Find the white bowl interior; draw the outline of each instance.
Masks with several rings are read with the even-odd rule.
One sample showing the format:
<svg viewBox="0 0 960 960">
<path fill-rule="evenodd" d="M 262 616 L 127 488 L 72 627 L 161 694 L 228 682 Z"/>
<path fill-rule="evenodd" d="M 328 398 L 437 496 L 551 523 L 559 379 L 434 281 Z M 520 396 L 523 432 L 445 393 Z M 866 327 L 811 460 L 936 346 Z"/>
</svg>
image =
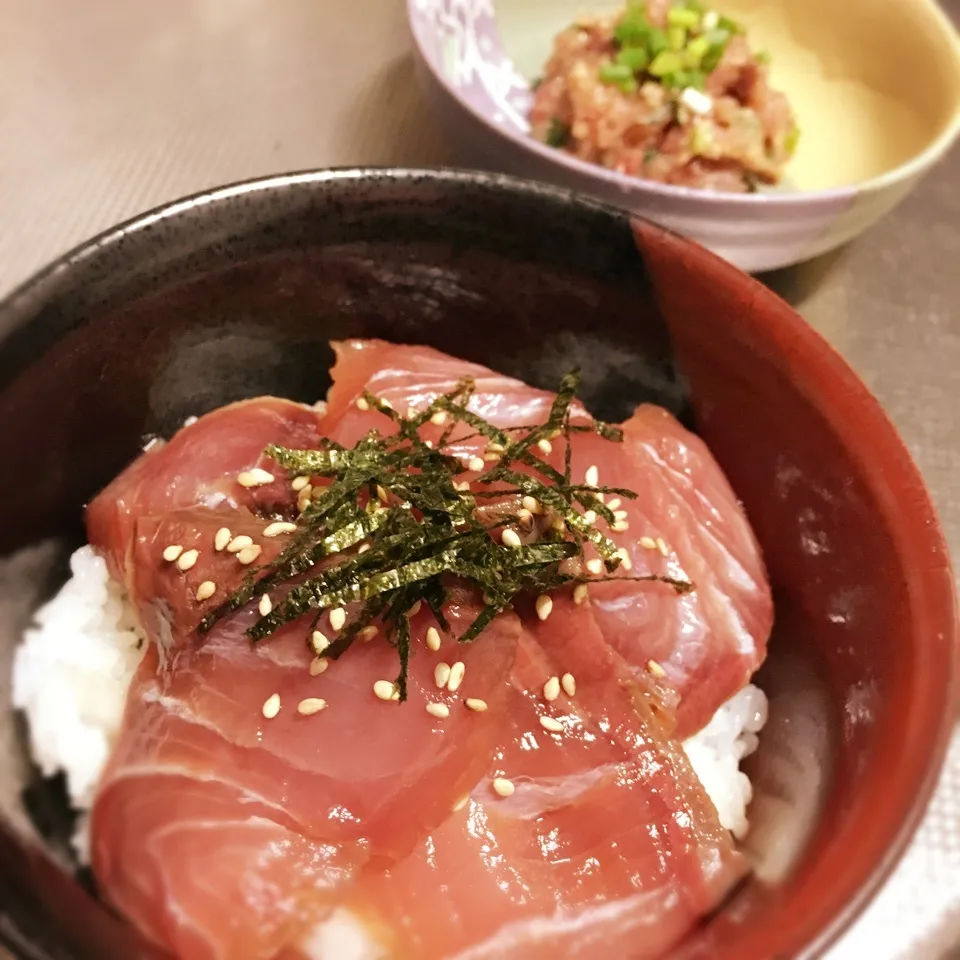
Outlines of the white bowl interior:
<svg viewBox="0 0 960 960">
<path fill-rule="evenodd" d="M 717 0 L 717 9 L 745 23 L 754 49 L 770 51 L 772 84 L 786 93 L 796 112 L 802 134 L 797 152 L 787 169 L 786 180 L 793 189 L 811 191 L 862 183 L 906 165 L 947 136 L 960 120 L 960 42 L 932 0 Z M 504 52 L 528 81 L 539 75 L 549 55 L 554 34 L 586 12 L 615 9 L 622 4 L 576 0 L 495 0 L 498 30 Z"/>
</svg>

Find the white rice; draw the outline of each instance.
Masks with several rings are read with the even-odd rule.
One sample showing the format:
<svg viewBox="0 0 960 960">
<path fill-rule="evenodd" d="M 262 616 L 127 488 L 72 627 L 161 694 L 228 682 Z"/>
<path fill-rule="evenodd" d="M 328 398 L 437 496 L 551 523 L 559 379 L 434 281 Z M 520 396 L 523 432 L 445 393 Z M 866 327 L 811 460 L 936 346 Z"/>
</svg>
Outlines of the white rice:
<svg viewBox="0 0 960 960">
<path fill-rule="evenodd" d="M 72 576 L 57 595 L 36 613 L 34 625 L 26 631 L 13 663 L 13 704 L 27 715 L 32 755 L 45 776 L 64 771 L 70 799 L 77 810 L 87 812 L 121 724 L 127 690 L 142 655 L 143 635 L 120 587 L 109 576 L 105 562 L 86 546 L 75 552 L 71 559 Z M 748 832 L 747 808 L 752 794 L 750 779 L 739 769 L 740 761 L 757 747 L 757 735 L 767 719 L 767 698 L 759 688 L 749 685 L 723 705 L 704 729 L 683 744 L 694 769 L 718 811 L 720 822 L 740 839 Z M 78 853 L 85 858 L 86 842 L 82 826 L 77 838 Z"/>
</svg>

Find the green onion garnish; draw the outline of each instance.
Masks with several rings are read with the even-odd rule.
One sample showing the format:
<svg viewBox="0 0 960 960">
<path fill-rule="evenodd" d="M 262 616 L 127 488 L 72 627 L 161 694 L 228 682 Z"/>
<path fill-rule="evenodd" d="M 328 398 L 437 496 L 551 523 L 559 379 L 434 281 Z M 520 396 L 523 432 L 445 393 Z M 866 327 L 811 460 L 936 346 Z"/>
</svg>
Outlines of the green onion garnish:
<svg viewBox="0 0 960 960">
<path fill-rule="evenodd" d="M 453 576 L 473 583 L 483 598 L 483 609 L 457 640 L 470 642 L 521 594 L 542 594 L 566 585 L 608 578 L 621 566 L 617 547 L 597 524 L 585 521 L 583 511 L 590 510 L 609 525 L 616 517 L 597 495 L 603 493 L 633 500 L 637 494 L 627 489 L 573 484 L 570 475 L 570 435 L 589 430 L 614 443 L 623 440 L 619 429 L 597 421 L 571 424 L 570 411 L 580 376 L 573 372 L 564 378 L 545 424 L 502 431 L 466 408 L 474 384 L 467 378 L 420 413 L 406 418 L 367 392 L 365 403 L 389 420 L 396 431 L 385 437 L 371 429 L 351 450 L 325 440 L 318 449 L 296 450 L 270 445 L 264 453 L 292 476 L 312 476 L 316 496 L 297 517 L 298 534 L 272 563 L 249 572 L 242 586 L 199 624 L 202 633 L 267 590 L 287 583 L 291 589 L 246 631 L 255 642 L 269 636 L 285 624 L 304 619 L 308 637 L 321 610 L 359 603 L 359 613 L 343 628 L 325 655 L 337 658 L 373 620 L 379 619 L 401 662 L 396 683 L 401 701 L 405 698 L 410 651 L 409 610 L 419 602 L 427 603 L 444 630 L 445 582 Z M 441 448 L 479 434 L 496 445 L 498 458 L 465 490 L 456 479 L 469 468 Z M 534 497 L 544 513 L 524 520 L 534 524 L 528 543 L 514 547 L 502 542 L 496 532 L 521 521 L 518 512 L 523 496 Z M 443 410 L 449 424 L 435 450 L 420 438 L 418 429 Z M 566 443 L 564 471 L 557 470 L 538 455 L 538 443 Z M 583 544 L 590 542 L 607 568 L 605 578 L 583 574 Z M 661 581 L 683 594 L 694 588 L 690 581 L 646 575 L 628 579 Z"/>
<path fill-rule="evenodd" d="M 570 126 L 554 116 L 551 120 L 546 133 L 545 140 L 546 144 L 552 147 L 563 147 L 568 141 L 570 134 Z"/>
</svg>

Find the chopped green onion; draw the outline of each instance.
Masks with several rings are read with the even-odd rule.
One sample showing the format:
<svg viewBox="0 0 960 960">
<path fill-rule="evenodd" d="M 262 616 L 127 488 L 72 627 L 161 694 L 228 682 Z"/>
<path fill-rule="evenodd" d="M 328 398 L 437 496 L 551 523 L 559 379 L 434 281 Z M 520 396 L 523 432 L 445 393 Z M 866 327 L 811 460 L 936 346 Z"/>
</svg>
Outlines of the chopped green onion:
<svg viewBox="0 0 960 960">
<path fill-rule="evenodd" d="M 680 51 L 684 49 L 687 41 L 687 32 L 685 28 L 678 26 L 669 26 L 667 32 L 667 36 L 669 49 L 676 51 Z"/>
<path fill-rule="evenodd" d="M 673 7 L 668 11 L 667 18 L 668 25 L 674 27 L 681 27 L 687 29 L 695 29 L 699 26 L 701 18 L 700 14 L 694 10 L 682 7 Z"/>
<path fill-rule="evenodd" d="M 599 71 L 599 79 L 605 84 L 618 86 L 625 93 L 632 92 L 637 89 L 637 83 L 631 68 L 623 63 L 608 63 L 601 64 Z"/>
<path fill-rule="evenodd" d="M 651 28 L 647 38 L 647 48 L 652 58 L 664 51 L 669 49 L 669 41 L 665 31 L 659 28 Z"/>
<path fill-rule="evenodd" d="M 717 23 L 717 28 L 727 31 L 731 34 L 739 34 L 744 32 L 742 26 L 737 22 L 726 16 L 720 16 Z"/>
<path fill-rule="evenodd" d="M 795 153 L 800 137 L 801 132 L 798 126 L 794 125 L 784 138 L 784 149 L 790 157 Z"/>
<path fill-rule="evenodd" d="M 698 155 L 704 155 L 709 149 L 713 142 L 713 138 L 711 129 L 709 125 L 701 120 L 697 120 L 693 125 L 691 136 L 690 149 L 693 154 Z"/>
<path fill-rule="evenodd" d="M 771 56 L 769 52 L 764 50 L 765 51 L 760 51 L 755 54 L 755 59 L 757 63 L 766 66 L 770 64 L 771 60 Z"/>
<path fill-rule="evenodd" d="M 545 140 L 546 144 L 552 147 L 563 147 L 569 139 L 570 133 L 570 127 L 557 117 L 552 117 L 546 133 Z"/>
<path fill-rule="evenodd" d="M 648 68 L 648 72 L 655 77 L 662 78 L 681 70 L 683 66 L 682 58 L 678 52 L 672 51 L 663 51 L 655 57 Z"/>
<path fill-rule="evenodd" d="M 683 53 L 685 66 L 689 68 L 699 67 L 710 46 L 709 42 L 705 37 L 701 36 L 695 38 L 688 43 Z"/>
<path fill-rule="evenodd" d="M 643 71 L 649 63 L 650 57 L 646 50 L 641 47 L 623 47 L 617 54 L 615 58 L 615 64 L 628 67 L 634 73 Z"/>
<path fill-rule="evenodd" d="M 640 5 L 629 7 L 614 29 L 614 38 L 619 44 L 641 43 L 645 41 L 652 28 L 647 20 L 644 8 Z"/>
</svg>

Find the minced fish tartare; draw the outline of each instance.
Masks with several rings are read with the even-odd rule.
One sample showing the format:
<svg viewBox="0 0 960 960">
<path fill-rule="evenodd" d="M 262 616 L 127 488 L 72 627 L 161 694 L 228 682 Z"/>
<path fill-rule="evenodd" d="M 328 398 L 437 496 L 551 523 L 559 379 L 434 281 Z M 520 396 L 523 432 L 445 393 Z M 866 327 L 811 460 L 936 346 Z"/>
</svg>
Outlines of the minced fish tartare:
<svg viewBox="0 0 960 960">
<path fill-rule="evenodd" d="M 751 192 L 760 184 L 777 184 L 796 147 L 800 131 L 787 98 L 769 85 L 767 54 L 752 51 L 742 25 L 695 1 L 635 0 L 617 13 L 585 16 L 559 33 L 541 79 L 536 84 L 530 118 L 532 136 L 542 142 L 621 173 L 675 185 L 732 192 Z"/>
</svg>

